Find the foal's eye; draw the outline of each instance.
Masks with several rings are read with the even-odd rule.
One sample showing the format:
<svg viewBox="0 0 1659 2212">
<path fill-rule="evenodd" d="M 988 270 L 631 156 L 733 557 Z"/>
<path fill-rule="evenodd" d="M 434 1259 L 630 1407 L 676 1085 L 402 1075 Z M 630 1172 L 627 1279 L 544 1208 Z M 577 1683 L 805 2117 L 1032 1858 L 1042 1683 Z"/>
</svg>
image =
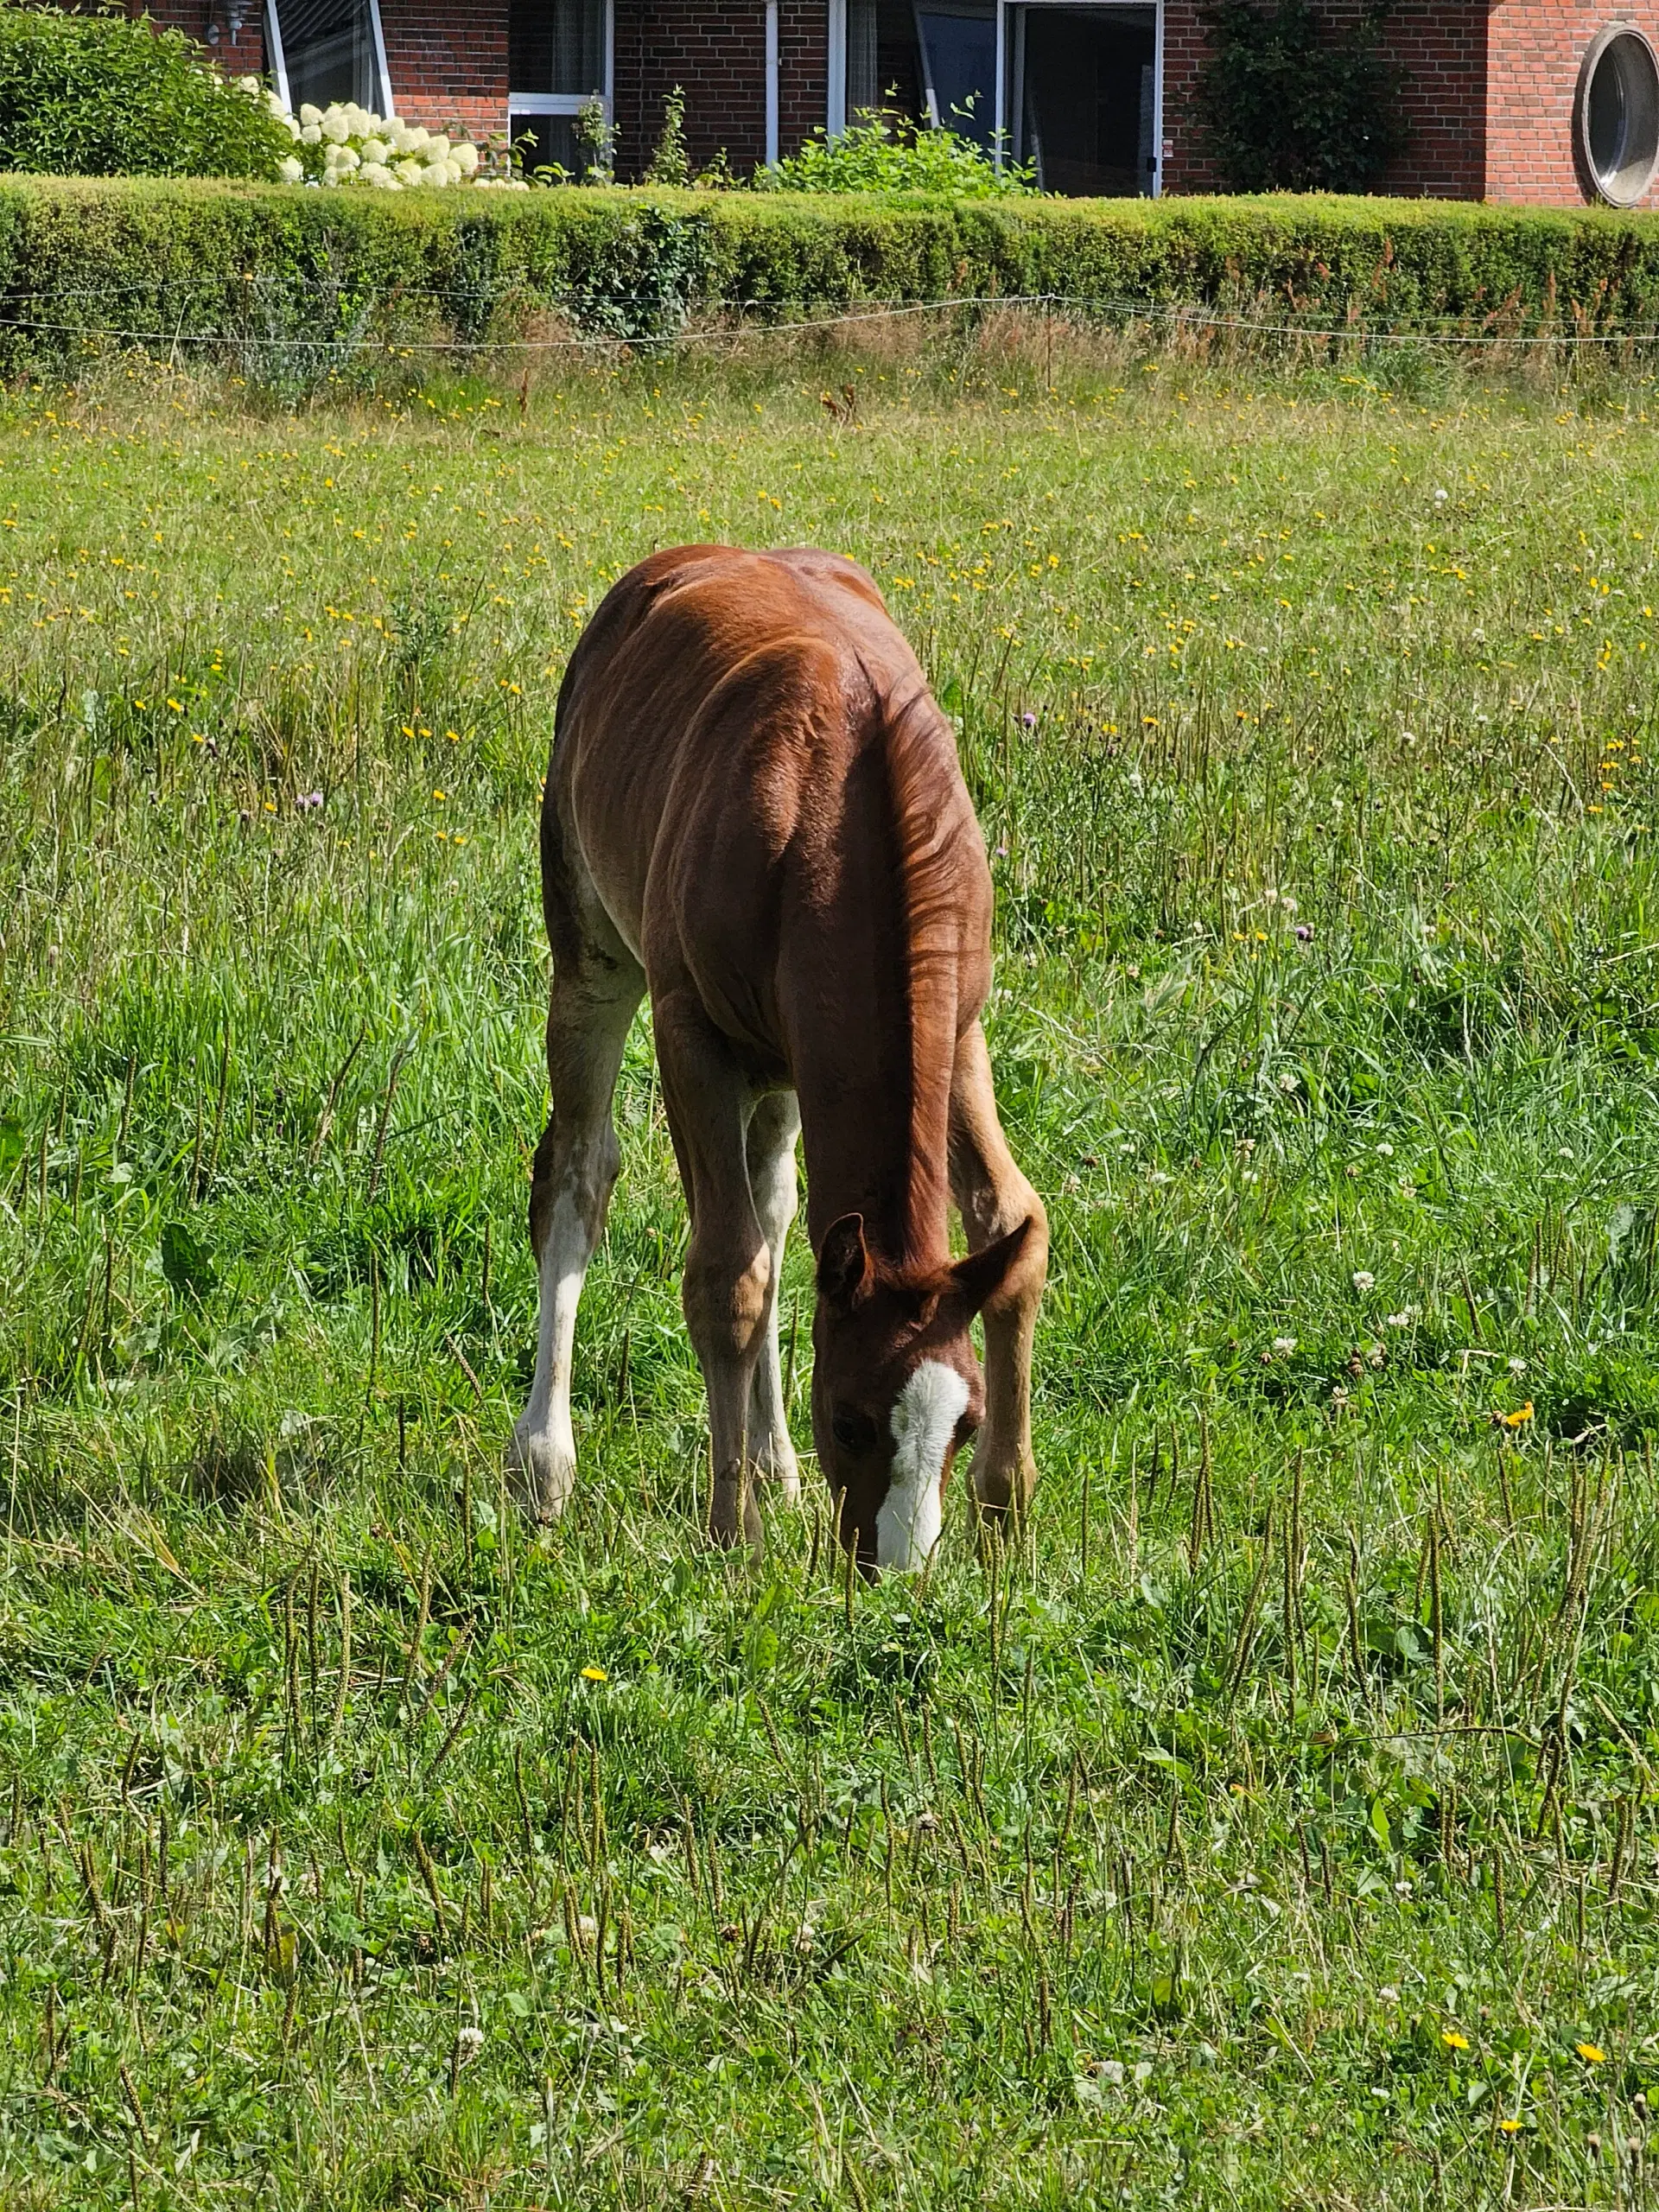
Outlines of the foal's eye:
<svg viewBox="0 0 1659 2212">
<path fill-rule="evenodd" d="M 856 1408 L 844 1407 L 837 1409 L 832 1416 L 831 1427 L 835 1441 L 842 1448 L 851 1452 L 861 1452 L 869 1450 L 875 1441 L 876 1433 L 875 1424 L 870 1417 Z"/>
</svg>

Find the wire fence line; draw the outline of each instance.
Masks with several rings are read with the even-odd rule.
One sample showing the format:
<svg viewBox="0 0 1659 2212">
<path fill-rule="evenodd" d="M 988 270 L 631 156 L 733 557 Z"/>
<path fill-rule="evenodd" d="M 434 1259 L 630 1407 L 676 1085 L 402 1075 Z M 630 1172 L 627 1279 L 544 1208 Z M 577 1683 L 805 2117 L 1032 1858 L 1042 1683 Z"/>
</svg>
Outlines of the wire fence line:
<svg viewBox="0 0 1659 2212">
<path fill-rule="evenodd" d="M 1573 350 L 1597 346 L 1643 347 L 1659 342 L 1659 327 L 1630 330 L 1468 329 L 1376 327 L 1352 318 L 1338 322 L 1270 319 L 1202 302 L 1170 302 L 1116 295 L 1035 292 L 951 295 L 928 301 L 862 304 L 828 315 L 780 316 L 776 299 L 696 302 L 702 315 L 747 318 L 734 323 L 682 324 L 668 333 L 546 334 L 531 337 L 454 336 L 437 339 L 340 330 L 330 337 L 312 337 L 240 327 L 176 328 L 132 329 L 99 320 L 80 321 L 0 313 L 0 333 L 111 340 L 142 346 L 227 346 L 260 342 L 302 352 L 380 351 L 388 354 L 607 353 L 624 346 L 653 349 L 803 334 L 950 312 L 1019 309 L 1120 323 L 1153 322 L 1179 329 L 1375 346 Z M 359 302 L 359 316 L 381 305 L 449 302 L 496 311 L 506 306 L 575 316 L 604 305 L 626 306 L 635 295 L 589 293 L 562 299 L 514 284 L 493 294 L 470 288 L 415 290 L 399 286 L 386 300 Z M 51 301 L 107 296 L 107 290 L 48 293 Z M 168 287 L 109 287 L 165 296 Z"/>
</svg>

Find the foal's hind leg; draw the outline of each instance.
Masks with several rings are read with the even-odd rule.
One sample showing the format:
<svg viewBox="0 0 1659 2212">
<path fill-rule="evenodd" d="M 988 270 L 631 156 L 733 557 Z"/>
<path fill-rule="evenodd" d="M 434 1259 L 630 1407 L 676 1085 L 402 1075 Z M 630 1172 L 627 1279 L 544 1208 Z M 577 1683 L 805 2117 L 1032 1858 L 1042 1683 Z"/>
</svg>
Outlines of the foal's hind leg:
<svg viewBox="0 0 1659 2212">
<path fill-rule="evenodd" d="M 958 1044 L 950 1112 L 950 1177 L 969 1248 L 977 1250 L 1030 1219 L 1033 1228 L 1007 1284 L 984 1308 L 986 1415 L 973 1462 L 972 1480 L 980 1511 L 987 1518 L 1021 1513 L 1033 1488 L 1036 1472 L 1031 1442 L 1030 1393 L 1033 1332 L 1046 1272 L 1049 1232 L 1043 1203 L 1012 1158 L 997 1116 L 990 1064 L 982 1031 L 976 1021 Z"/>
<path fill-rule="evenodd" d="M 537 1361 L 528 1406 L 514 1427 L 507 1463 L 525 1511 L 537 1521 L 550 1522 L 561 1513 L 574 1484 L 575 1465 L 570 1396 L 576 1314 L 585 1274 L 601 1235 L 620 1158 L 610 1111 L 628 1027 L 644 988 L 643 974 L 621 946 L 603 949 L 566 936 L 566 958 L 556 963 L 546 1027 L 551 1115 L 535 1155 L 529 1226 L 540 1281 Z"/>
<path fill-rule="evenodd" d="M 797 1503 L 800 1492 L 798 1463 L 789 1431 L 779 1348 L 779 1298 L 786 1236 L 798 1204 L 796 1146 L 800 1128 L 799 1106 L 792 1091 L 766 1094 L 756 1103 L 747 1135 L 747 1159 L 752 1200 L 768 1249 L 770 1275 L 761 1346 L 750 1394 L 748 1418 L 749 1452 L 754 1465 L 779 1483 L 785 1501 Z"/>
</svg>

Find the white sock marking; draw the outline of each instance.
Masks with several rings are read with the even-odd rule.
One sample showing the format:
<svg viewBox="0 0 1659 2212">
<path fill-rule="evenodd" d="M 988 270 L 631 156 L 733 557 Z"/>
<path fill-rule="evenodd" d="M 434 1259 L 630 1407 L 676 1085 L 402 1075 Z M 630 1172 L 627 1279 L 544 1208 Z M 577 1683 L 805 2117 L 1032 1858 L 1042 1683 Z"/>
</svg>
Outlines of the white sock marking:
<svg viewBox="0 0 1659 2212">
<path fill-rule="evenodd" d="M 577 1308 L 588 1258 L 587 1231 L 574 1198 L 567 1189 L 557 1195 L 540 1261 L 537 1362 L 529 1402 L 518 1429 L 521 1449 L 538 1449 L 567 1480 L 575 1456 L 570 1415 L 570 1395 Z"/>
<path fill-rule="evenodd" d="M 947 1451 L 957 1425 L 969 1402 L 969 1383 L 956 1370 L 937 1361 L 925 1361 L 912 1372 L 893 1408 L 890 1424 L 894 1443 L 890 1488 L 877 1516 L 877 1561 L 882 1568 L 906 1573 L 923 1567 L 939 1540 L 943 1518 L 941 1487 Z"/>
</svg>

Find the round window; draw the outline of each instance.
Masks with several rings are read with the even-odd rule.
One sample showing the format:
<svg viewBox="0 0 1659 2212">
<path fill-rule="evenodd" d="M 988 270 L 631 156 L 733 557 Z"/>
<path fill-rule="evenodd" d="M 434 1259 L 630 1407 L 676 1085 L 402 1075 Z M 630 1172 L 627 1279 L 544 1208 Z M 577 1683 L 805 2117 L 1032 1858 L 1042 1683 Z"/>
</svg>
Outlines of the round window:
<svg viewBox="0 0 1659 2212">
<path fill-rule="evenodd" d="M 1594 192 L 1613 206 L 1631 207 L 1648 192 L 1659 168 L 1659 63 L 1647 38 L 1633 27 L 1615 25 L 1599 34 L 1588 49 L 1580 76 L 1576 109 L 1578 152 Z"/>
</svg>

